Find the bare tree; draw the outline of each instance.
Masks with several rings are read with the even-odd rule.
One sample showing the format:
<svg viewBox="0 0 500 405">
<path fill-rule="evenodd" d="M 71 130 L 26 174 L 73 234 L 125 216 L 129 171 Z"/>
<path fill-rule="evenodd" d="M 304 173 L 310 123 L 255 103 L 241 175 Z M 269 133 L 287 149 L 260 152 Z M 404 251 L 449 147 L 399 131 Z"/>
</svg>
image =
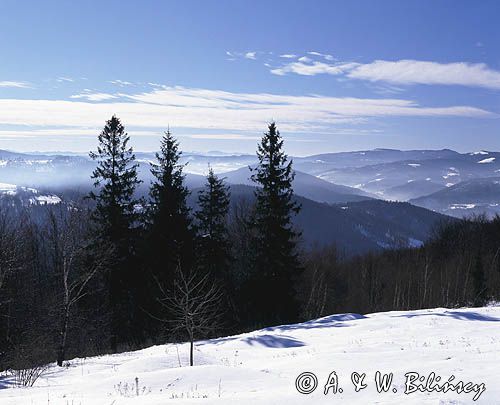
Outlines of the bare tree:
<svg viewBox="0 0 500 405">
<path fill-rule="evenodd" d="M 8 352 L 11 341 L 12 330 L 11 325 L 15 324 L 15 320 L 11 318 L 10 309 L 13 305 L 13 295 L 8 286 L 9 282 L 22 266 L 22 249 L 21 238 L 19 230 L 12 222 L 12 217 L 6 209 L 0 207 L 0 370 L 2 367 L 2 361 Z"/>
<path fill-rule="evenodd" d="M 209 335 L 214 332 L 220 327 L 222 315 L 221 300 L 222 296 L 221 289 L 213 282 L 209 281 L 209 273 L 202 276 L 195 271 L 191 271 L 187 274 L 182 271 L 179 264 L 176 271 L 176 276 L 171 290 L 166 291 L 161 284 L 157 281 L 161 294 L 157 301 L 168 311 L 169 316 L 167 320 L 159 319 L 167 323 L 172 327 L 172 331 L 184 333 L 188 337 L 190 344 L 190 366 L 193 366 L 194 344 L 194 340 Z"/>
<path fill-rule="evenodd" d="M 68 213 L 60 210 L 58 214 L 53 210 L 49 210 L 49 237 L 55 270 L 60 279 L 61 295 L 61 304 L 59 338 L 59 343 L 57 351 L 57 366 L 62 366 L 65 357 L 67 344 L 67 337 L 72 307 L 87 294 L 87 286 L 96 273 L 105 268 L 105 261 L 95 257 L 91 261 L 86 260 L 86 236 L 88 219 L 83 211 L 75 209 Z M 105 253 L 102 258 L 109 257 Z"/>
<path fill-rule="evenodd" d="M 19 260 L 19 245 L 18 241 L 19 237 L 11 223 L 8 213 L 1 209 L 0 214 L 0 292 L 8 276 L 11 273 L 18 267 Z"/>
</svg>

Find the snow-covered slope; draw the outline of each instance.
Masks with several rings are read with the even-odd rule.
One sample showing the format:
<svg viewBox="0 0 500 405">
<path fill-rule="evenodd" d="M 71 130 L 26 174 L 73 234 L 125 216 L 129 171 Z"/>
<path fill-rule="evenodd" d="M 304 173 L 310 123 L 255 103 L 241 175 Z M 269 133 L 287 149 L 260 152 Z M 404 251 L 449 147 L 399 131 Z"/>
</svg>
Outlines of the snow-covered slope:
<svg viewBox="0 0 500 405">
<path fill-rule="evenodd" d="M 320 403 L 367 404 L 463 404 L 472 403 L 484 384 L 486 389 L 475 403 L 482 404 L 500 404 L 499 364 L 500 356 L 500 306 L 469 309 L 439 309 L 359 315 L 355 314 L 334 315 L 300 324 L 274 327 L 240 335 L 200 342 L 196 346 L 194 367 L 187 367 L 187 344 L 157 346 L 139 351 L 70 361 L 67 368 L 51 367 L 33 388 L 10 388 L 8 378 L 0 378 L 0 401 L 2 405 L 25 404 L 72 404 L 76 405 L 163 404 L 316 404 Z M 416 392 L 405 395 L 405 373 L 414 372 L 426 377 L 433 372 L 440 377 L 439 386 L 454 376 L 452 383 L 471 382 L 475 392 Z M 302 372 L 313 372 L 318 380 L 317 389 L 309 395 L 298 393 L 295 380 Z M 378 370 L 383 374 L 393 373 L 393 380 L 387 392 L 377 393 L 374 376 Z M 324 394 L 324 386 L 334 370 L 342 392 Z M 350 376 L 355 372 L 365 375 L 366 388 L 356 392 Z M 299 387 L 308 390 L 307 379 L 300 379 Z M 139 397 L 136 392 L 135 381 L 138 377 Z"/>
<path fill-rule="evenodd" d="M 484 213 L 491 218 L 500 213 L 500 177 L 477 178 L 461 182 L 455 185 L 438 191 L 428 195 L 410 200 L 410 203 L 448 215 L 459 217 L 465 217 Z"/>
</svg>

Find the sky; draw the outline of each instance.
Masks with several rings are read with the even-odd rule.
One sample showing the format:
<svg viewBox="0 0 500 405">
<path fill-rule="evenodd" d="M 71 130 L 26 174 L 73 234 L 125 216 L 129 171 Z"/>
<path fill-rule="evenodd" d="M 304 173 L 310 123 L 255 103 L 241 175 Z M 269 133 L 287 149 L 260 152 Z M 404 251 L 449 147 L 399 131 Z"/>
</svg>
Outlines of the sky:
<svg viewBox="0 0 500 405">
<path fill-rule="evenodd" d="M 0 0 L 0 149 L 23 151 L 63 151 L 84 152 L 96 148 L 97 136 L 107 120 L 115 113 L 124 123 L 135 151 L 157 150 L 163 131 L 169 127 L 185 151 L 213 151 L 253 153 L 269 121 L 276 121 L 289 154 L 297 156 L 327 152 L 381 148 L 413 149 L 500 150 L 500 2 L 492 0 L 380 1 L 209 0 L 157 1 L 24 1 Z"/>
</svg>

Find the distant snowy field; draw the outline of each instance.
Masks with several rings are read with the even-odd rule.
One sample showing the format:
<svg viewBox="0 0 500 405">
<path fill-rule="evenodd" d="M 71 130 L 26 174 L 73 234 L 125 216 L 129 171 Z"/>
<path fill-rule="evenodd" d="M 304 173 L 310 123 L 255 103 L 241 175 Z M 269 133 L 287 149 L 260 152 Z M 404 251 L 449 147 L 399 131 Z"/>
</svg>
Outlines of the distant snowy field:
<svg viewBox="0 0 500 405">
<path fill-rule="evenodd" d="M 157 346 L 139 351 L 70 361 L 67 368 L 51 367 L 33 388 L 11 388 L 8 377 L 0 378 L 0 401 L 1 405 L 20 404 L 76 405 L 163 404 L 173 403 L 188 404 L 316 404 L 320 403 L 371 404 L 469 404 L 500 404 L 500 305 L 482 308 L 460 309 L 439 309 L 359 315 L 353 314 L 334 315 L 300 324 L 269 328 L 245 334 L 196 343 L 195 367 L 188 367 L 188 348 L 186 344 Z M 459 381 L 485 384 L 486 389 L 475 403 L 472 399 L 475 393 L 438 392 L 405 394 L 406 372 L 416 372 L 426 377 L 432 372 L 441 377 L 440 384 L 455 375 L 454 383 Z M 317 389 L 310 395 L 298 393 L 295 386 L 297 376 L 306 371 L 314 373 L 318 380 Z M 388 392 L 377 393 L 374 378 L 376 371 L 386 374 L 393 372 L 394 378 Z M 332 370 L 336 373 L 342 393 L 323 395 L 324 387 Z M 353 372 L 366 373 L 366 388 L 356 392 L 350 378 Z M 138 377 L 139 397 L 136 392 L 135 381 Z M 307 380 L 300 386 L 308 389 Z"/>
</svg>

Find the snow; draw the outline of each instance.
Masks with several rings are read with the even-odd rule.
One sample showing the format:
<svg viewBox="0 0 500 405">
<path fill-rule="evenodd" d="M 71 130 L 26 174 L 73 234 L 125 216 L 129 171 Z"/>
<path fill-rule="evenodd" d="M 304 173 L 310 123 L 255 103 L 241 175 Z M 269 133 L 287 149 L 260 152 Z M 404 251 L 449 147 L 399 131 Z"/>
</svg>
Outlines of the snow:
<svg viewBox="0 0 500 405">
<path fill-rule="evenodd" d="M 490 157 L 492 158 L 487 158 L 477 162 L 477 163 L 482 164 L 493 163 L 495 161 L 495 157 Z"/>
<path fill-rule="evenodd" d="M 476 207 L 476 204 L 470 203 L 467 203 L 463 204 L 452 204 L 450 205 L 450 209 L 454 210 L 457 209 L 472 209 Z"/>
<path fill-rule="evenodd" d="M 409 166 L 416 168 L 421 166 L 421 164 L 415 163 L 408 163 L 408 167 Z"/>
<path fill-rule="evenodd" d="M 0 193 L 10 192 L 14 192 L 17 190 L 17 186 L 13 184 L 5 183 L 0 183 Z"/>
<path fill-rule="evenodd" d="M 61 199 L 57 196 L 53 195 L 42 195 L 34 197 L 34 199 L 38 204 L 43 205 L 50 205 L 57 204 L 61 203 Z"/>
<path fill-rule="evenodd" d="M 48 404 L 104 405 L 217 404 L 269 404 L 286 405 L 339 403 L 346 404 L 407 404 L 495 404 L 500 396 L 498 380 L 498 361 L 500 357 L 500 305 L 485 308 L 437 309 L 377 313 L 365 315 L 349 314 L 333 315 L 299 324 L 273 327 L 230 337 L 197 342 L 194 367 L 187 367 L 188 344 L 154 346 L 140 351 L 82 359 L 70 360 L 68 367 L 58 368 L 53 364 L 33 388 L 9 388 L 9 379 L 0 378 L 0 401 L 1 405 Z M 426 377 L 433 372 L 444 382 L 454 376 L 454 384 L 459 381 L 475 383 L 476 392 L 417 392 L 405 394 L 405 373 L 417 372 Z M 308 395 L 298 393 L 295 387 L 296 378 L 303 372 L 313 372 L 319 381 L 317 389 Z M 389 392 L 377 393 L 374 378 L 377 371 L 394 374 Z M 333 371 L 338 378 L 342 392 L 324 394 L 324 386 Z M 366 373 L 366 388 L 356 392 L 350 379 L 353 372 Z M 480 392 L 482 382 L 486 389 L 475 403 L 471 399 Z M 138 378 L 139 396 L 135 396 L 135 378 Z"/>
<path fill-rule="evenodd" d="M 17 195 L 20 190 L 34 194 L 28 200 L 29 204 L 45 205 L 49 205 L 58 204 L 62 202 L 61 198 L 55 195 L 38 195 L 38 190 L 34 188 L 19 186 L 12 184 L 4 183 L 0 183 L 0 194 L 11 195 Z"/>
<path fill-rule="evenodd" d="M 16 195 L 17 193 L 17 186 L 13 184 L 5 183 L 0 183 L 0 194 L 11 195 Z"/>
<path fill-rule="evenodd" d="M 488 155 L 489 153 L 485 151 L 481 151 L 483 150 L 475 152 L 470 153 L 470 155 Z"/>
<path fill-rule="evenodd" d="M 410 247 L 414 247 L 417 248 L 423 246 L 424 242 L 420 240 L 416 239 L 410 237 L 409 239 L 408 237 L 408 244 Z"/>
</svg>

